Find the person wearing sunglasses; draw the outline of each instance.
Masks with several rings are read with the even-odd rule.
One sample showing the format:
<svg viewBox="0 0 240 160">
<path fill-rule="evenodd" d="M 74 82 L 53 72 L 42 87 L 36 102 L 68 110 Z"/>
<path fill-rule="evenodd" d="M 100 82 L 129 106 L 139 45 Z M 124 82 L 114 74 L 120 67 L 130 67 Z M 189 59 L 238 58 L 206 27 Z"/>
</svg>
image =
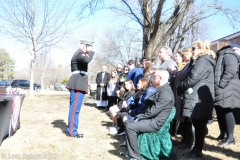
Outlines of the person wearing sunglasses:
<svg viewBox="0 0 240 160">
<path fill-rule="evenodd" d="M 183 117 L 187 118 L 192 121 L 193 125 L 195 129 L 195 134 L 194 136 L 195 140 L 195 144 L 192 149 L 188 154 L 187 152 L 186 158 L 190 158 L 194 159 L 203 157 L 202 154 L 202 150 L 204 145 L 204 141 L 207 131 L 207 126 L 208 120 L 212 120 L 212 114 L 214 103 L 214 70 L 216 62 L 215 61 L 216 54 L 210 49 L 210 43 L 207 41 L 197 41 L 193 43 L 192 54 L 193 52 L 193 63 L 190 70 L 187 75 L 177 88 L 177 94 L 183 97 Z"/>
<path fill-rule="evenodd" d="M 123 70 L 123 66 L 120 64 L 118 64 L 116 70 L 119 77 L 120 75 L 121 73 L 122 75 Z"/>
</svg>

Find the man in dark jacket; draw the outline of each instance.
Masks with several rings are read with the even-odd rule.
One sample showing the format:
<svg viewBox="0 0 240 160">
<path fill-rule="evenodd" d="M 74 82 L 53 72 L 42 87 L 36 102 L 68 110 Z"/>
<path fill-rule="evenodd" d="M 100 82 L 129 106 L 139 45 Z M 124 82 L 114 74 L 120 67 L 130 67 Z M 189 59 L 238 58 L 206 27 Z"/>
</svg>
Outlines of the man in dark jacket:
<svg viewBox="0 0 240 160">
<path fill-rule="evenodd" d="M 149 96 L 147 104 L 149 106 L 143 114 L 141 114 L 137 115 L 137 119 L 134 121 L 128 120 L 124 122 L 125 126 L 126 138 L 128 151 L 129 153 L 129 158 L 127 159 L 135 159 L 140 160 L 141 158 L 138 145 L 137 136 L 140 133 L 151 132 L 155 132 L 159 131 L 165 122 L 169 115 L 174 105 L 174 96 L 170 86 L 168 85 L 169 74 L 167 70 L 156 70 L 156 71 L 153 78 L 154 84 L 154 85 L 157 89 L 153 94 Z"/>
<path fill-rule="evenodd" d="M 79 118 L 79 114 L 81 109 L 82 101 L 84 97 L 84 94 L 88 93 L 88 77 L 87 73 L 88 69 L 88 64 L 92 59 L 94 55 L 94 53 L 91 49 L 91 45 L 94 43 L 91 41 L 81 40 L 80 43 L 80 47 L 74 54 L 71 60 L 71 67 L 72 75 L 69 80 L 66 86 L 66 87 L 70 92 L 70 105 L 68 119 L 67 136 L 78 138 L 82 138 L 84 134 L 78 134 L 77 128 L 78 129 Z"/>
</svg>

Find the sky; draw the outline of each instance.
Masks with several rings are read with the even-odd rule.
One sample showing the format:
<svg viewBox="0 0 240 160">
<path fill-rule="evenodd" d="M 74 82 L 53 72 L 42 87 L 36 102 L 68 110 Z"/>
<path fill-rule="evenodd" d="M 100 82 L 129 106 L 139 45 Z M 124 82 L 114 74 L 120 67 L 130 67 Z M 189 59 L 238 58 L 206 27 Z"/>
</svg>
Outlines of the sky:
<svg viewBox="0 0 240 160">
<path fill-rule="evenodd" d="M 66 39 L 62 43 L 57 46 L 52 48 L 51 51 L 51 56 L 54 61 L 56 65 L 61 64 L 66 65 L 70 65 L 70 61 L 73 54 L 78 48 L 79 46 L 79 41 L 82 39 L 90 39 L 89 36 L 93 34 L 93 32 L 98 35 L 102 35 L 102 34 L 111 24 L 113 17 L 114 16 L 110 16 L 108 11 L 104 10 L 103 11 L 99 11 L 95 14 L 91 16 L 83 21 L 79 21 L 77 18 L 78 26 L 80 23 L 80 27 L 71 33 L 71 37 Z M 4 48 L 7 52 L 9 52 L 11 57 L 15 59 L 16 65 L 16 69 L 14 70 L 21 70 L 27 68 L 28 68 L 31 57 L 30 53 L 23 47 L 14 40 L 9 40 L 9 38 L 7 37 L 3 37 L 1 38 L 0 39 L 0 48 Z M 72 12 L 72 17 L 76 18 L 77 9 Z M 97 46 L 97 42 L 96 41 L 93 47 L 93 48 Z M 68 24 L 71 25 L 73 24 Z"/>
<path fill-rule="evenodd" d="M 78 49 L 79 41 L 81 39 L 87 38 L 88 33 L 90 35 L 94 33 L 99 37 L 101 37 L 104 31 L 115 24 L 112 23 L 114 18 L 113 14 L 109 11 L 103 10 L 105 11 L 99 11 L 95 14 L 89 18 L 84 23 L 79 21 L 82 25 L 74 31 L 68 41 L 61 44 L 60 47 L 51 49 L 51 54 L 52 58 L 55 64 L 69 65 L 72 56 L 74 52 Z M 24 68 L 28 68 L 28 66 L 30 59 L 30 55 L 27 50 L 22 47 L 16 41 L 11 41 L 7 38 L 0 38 L 0 48 L 4 48 L 8 52 L 9 52 L 11 56 L 16 62 L 16 70 L 20 70 Z M 232 29 L 231 26 L 226 23 L 227 20 L 222 15 L 218 15 L 207 22 L 214 24 L 212 29 L 211 36 L 213 38 L 208 40 L 212 41 L 227 36 L 236 32 L 240 31 L 240 24 L 238 29 Z M 230 0 L 228 5 L 240 6 L 240 0 Z M 77 11 L 75 10 L 72 14 L 72 16 L 75 16 Z M 97 42 L 92 46 L 97 48 Z"/>
</svg>

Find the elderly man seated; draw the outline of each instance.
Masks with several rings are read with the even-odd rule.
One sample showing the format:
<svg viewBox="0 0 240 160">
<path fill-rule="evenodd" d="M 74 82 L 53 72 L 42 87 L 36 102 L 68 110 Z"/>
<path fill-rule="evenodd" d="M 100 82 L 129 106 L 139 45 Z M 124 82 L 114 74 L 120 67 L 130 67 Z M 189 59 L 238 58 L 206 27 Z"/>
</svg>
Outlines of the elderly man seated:
<svg viewBox="0 0 240 160">
<path fill-rule="evenodd" d="M 153 94 L 148 97 L 147 103 L 148 107 L 144 113 L 142 114 L 137 115 L 136 119 L 134 120 L 128 120 L 124 122 L 125 126 L 125 130 L 126 136 L 127 146 L 129 157 L 127 160 L 140 160 L 141 156 L 138 145 L 138 134 L 142 133 L 151 132 L 158 132 L 164 124 L 166 120 L 170 114 L 174 105 L 174 96 L 170 86 L 168 82 L 169 76 L 169 74 L 167 70 L 156 70 L 153 79 L 154 86 L 156 90 Z"/>
</svg>

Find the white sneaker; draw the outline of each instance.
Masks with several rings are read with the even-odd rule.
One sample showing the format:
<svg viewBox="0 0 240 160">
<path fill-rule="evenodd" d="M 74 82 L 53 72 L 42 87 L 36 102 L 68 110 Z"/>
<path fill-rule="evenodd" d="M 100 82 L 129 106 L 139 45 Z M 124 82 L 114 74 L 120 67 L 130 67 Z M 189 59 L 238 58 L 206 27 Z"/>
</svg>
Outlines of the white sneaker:
<svg viewBox="0 0 240 160">
<path fill-rule="evenodd" d="M 110 134 L 116 134 L 118 131 L 119 130 L 115 127 L 109 127 L 109 130 Z"/>
</svg>

